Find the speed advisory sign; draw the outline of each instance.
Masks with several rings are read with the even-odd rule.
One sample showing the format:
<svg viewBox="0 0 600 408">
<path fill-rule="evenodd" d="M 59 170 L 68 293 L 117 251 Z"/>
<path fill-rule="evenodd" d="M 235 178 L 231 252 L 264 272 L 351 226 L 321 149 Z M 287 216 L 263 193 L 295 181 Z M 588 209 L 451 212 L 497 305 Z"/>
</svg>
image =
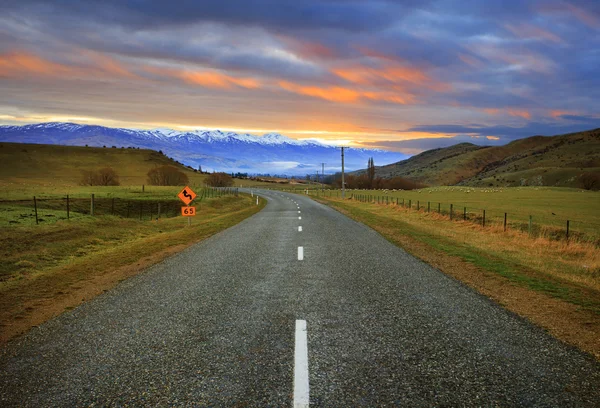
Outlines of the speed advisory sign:
<svg viewBox="0 0 600 408">
<path fill-rule="evenodd" d="M 181 207 L 181 212 L 182 216 L 195 216 L 196 214 L 196 209 L 195 207 L 187 206 L 183 206 L 185 207 Z"/>
</svg>

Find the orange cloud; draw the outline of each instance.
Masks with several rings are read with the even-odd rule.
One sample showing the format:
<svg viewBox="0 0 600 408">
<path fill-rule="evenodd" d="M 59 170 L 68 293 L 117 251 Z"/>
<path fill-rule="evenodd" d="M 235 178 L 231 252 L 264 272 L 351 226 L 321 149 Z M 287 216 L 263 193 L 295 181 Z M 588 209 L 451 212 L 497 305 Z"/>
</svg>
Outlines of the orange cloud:
<svg viewBox="0 0 600 408">
<path fill-rule="evenodd" d="M 401 92 L 404 92 L 403 86 L 414 85 L 442 92 L 450 90 L 451 86 L 436 80 L 426 73 L 424 69 L 411 66 L 405 61 L 400 58 L 383 54 L 377 51 L 366 48 L 358 47 L 357 49 L 367 56 L 377 59 L 376 66 L 372 66 L 358 65 L 350 67 L 332 68 L 331 73 L 344 80 L 351 83 L 366 86 L 374 86 L 378 87 L 382 86 L 387 89 L 391 83 L 398 87 L 402 87 Z"/>
<path fill-rule="evenodd" d="M 336 102 L 342 102 L 346 103 L 357 102 L 360 98 L 360 93 L 351 89 L 340 87 L 329 87 L 325 88 L 314 86 L 305 86 L 299 85 L 286 81 L 280 81 L 279 86 L 288 91 L 298 94 L 305 95 Z"/>
<path fill-rule="evenodd" d="M 486 139 L 491 140 L 498 140 L 501 138 L 494 136 L 486 136 Z"/>
<path fill-rule="evenodd" d="M 236 86 L 249 89 L 259 88 L 261 85 L 259 81 L 253 78 L 239 78 L 216 72 L 190 72 L 187 71 L 179 73 L 179 77 L 186 81 L 186 82 L 211 88 L 230 88 L 235 85 Z"/>
<path fill-rule="evenodd" d="M 113 76 L 128 77 L 134 77 L 134 75 L 114 59 L 102 54 L 81 50 L 83 51 L 75 52 L 71 55 L 76 61 L 77 65 L 71 65 L 56 63 L 32 54 L 24 52 L 16 52 L 0 55 L 0 74 L 17 76 L 25 74 L 34 74 L 44 76 L 64 77 L 85 76 L 94 77 L 98 75 L 109 74 Z"/>
<path fill-rule="evenodd" d="M 64 65 L 51 62 L 31 54 L 20 52 L 12 52 L 0 56 L 0 74 L 5 75 L 19 75 L 25 73 L 33 73 L 48 76 L 71 74 L 75 71 L 70 67 Z"/>
<path fill-rule="evenodd" d="M 570 111 L 558 110 L 551 110 L 550 112 L 550 116 L 554 118 L 558 118 L 561 116 L 565 115 L 574 114 L 574 113 Z"/>
<path fill-rule="evenodd" d="M 412 102 L 414 97 L 408 94 L 402 95 L 391 92 L 367 91 L 361 91 L 348 88 L 334 86 L 330 87 L 307 86 L 296 84 L 286 81 L 279 81 L 279 86 L 287 91 L 302 95 L 310 96 L 335 102 L 350 103 L 355 103 L 363 99 L 383 101 L 399 104 L 406 104 Z"/>
<path fill-rule="evenodd" d="M 496 115 L 500 113 L 500 110 L 495 108 L 487 108 L 483 109 L 484 112 L 491 115 Z"/>
<path fill-rule="evenodd" d="M 187 71 L 169 68 L 147 66 L 143 69 L 149 73 L 163 77 L 176 78 L 190 84 L 197 85 L 208 88 L 221 89 L 230 89 L 236 86 L 249 89 L 253 89 L 261 87 L 260 81 L 254 78 L 242 77 L 235 77 L 214 71 Z"/>
<path fill-rule="evenodd" d="M 111 74 L 115 76 L 128 77 L 137 77 L 131 71 L 127 69 L 120 63 L 114 59 L 104 54 L 82 50 L 81 53 L 83 55 L 93 63 L 93 65 L 103 72 Z"/>
<path fill-rule="evenodd" d="M 424 73 L 417 69 L 399 66 L 395 66 L 378 69 L 361 66 L 350 68 L 342 68 L 332 69 L 331 72 L 337 76 L 349 82 L 364 85 L 375 85 L 383 80 L 394 83 L 401 81 L 422 85 L 433 84 L 433 81 Z"/>
<path fill-rule="evenodd" d="M 527 111 L 525 110 L 515 109 L 510 108 L 506 110 L 508 114 L 512 116 L 516 116 L 521 117 L 525 119 L 531 119 L 531 114 Z"/>
</svg>

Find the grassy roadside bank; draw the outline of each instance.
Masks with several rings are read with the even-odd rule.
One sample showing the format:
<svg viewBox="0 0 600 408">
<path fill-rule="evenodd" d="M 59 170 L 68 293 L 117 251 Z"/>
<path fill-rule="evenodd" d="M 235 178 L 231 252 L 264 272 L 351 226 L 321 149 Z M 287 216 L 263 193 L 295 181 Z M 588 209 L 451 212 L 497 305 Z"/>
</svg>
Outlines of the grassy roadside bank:
<svg viewBox="0 0 600 408">
<path fill-rule="evenodd" d="M 236 224 L 259 211 L 267 203 L 263 199 L 258 207 L 250 196 L 240 195 L 239 197 L 227 196 L 204 202 L 188 228 L 185 217 L 169 218 L 151 222 L 110 216 L 91 217 L 84 216 L 43 225 L 0 228 L 0 246 L 3 255 L 0 265 L 2 276 L 0 283 L 0 343 L 4 343 L 13 337 L 113 287 L 121 281 L 142 271 L 146 268 L 189 246 Z"/>
<path fill-rule="evenodd" d="M 504 232 L 502 228 L 482 228 L 469 222 L 451 221 L 446 217 L 433 213 L 429 214 L 392 205 L 380 205 L 322 196 L 319 200 L 358 221 L 370 226 L 392 242 L 447 274 L 454 277 L 513 311 L 547 330 L 556 337 L 600 358 L 600 252 L 598 248 L 588 243 L 553 241 L 544 238 L 530 239 L 520 231 Z"/>
</svg>

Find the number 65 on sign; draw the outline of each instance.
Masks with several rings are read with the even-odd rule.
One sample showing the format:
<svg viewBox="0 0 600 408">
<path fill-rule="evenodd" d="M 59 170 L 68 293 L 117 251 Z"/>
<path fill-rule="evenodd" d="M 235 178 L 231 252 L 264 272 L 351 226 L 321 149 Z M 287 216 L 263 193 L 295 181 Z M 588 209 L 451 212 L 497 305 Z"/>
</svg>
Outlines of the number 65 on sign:
<svg viewBox="0 0 600 408">
<path fill-rule="evenodd" d="M 182 216 L 195 216 L 196 214 L 196 209 L 195 207 L 185 206 L 183 207 L 181 207 L 181 212 Z"/>
</svg>

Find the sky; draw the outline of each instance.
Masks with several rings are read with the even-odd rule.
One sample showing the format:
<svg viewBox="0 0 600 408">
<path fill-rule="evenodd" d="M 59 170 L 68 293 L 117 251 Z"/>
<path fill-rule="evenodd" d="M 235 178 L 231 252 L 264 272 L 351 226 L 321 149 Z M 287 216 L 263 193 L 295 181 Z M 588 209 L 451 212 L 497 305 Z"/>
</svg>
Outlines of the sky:
<svg viewBox="0 0 600 408">
<path fill-rule="evenodd" d="M 217 129 L 258 134 L 277 132 L 298 139 L 313 139 L 352 146 L 379 147 L 411 154 L 464 141 L 496 145 L 532 135 L 553 135 L 600 127 L 600 1 L 526 0 L 372 0 L 286 0 L 154 1 L 132 0 L 71 1 L 3 0 L 0 4 L 0 124 L 21 124 L 54 121 L 67 121 L 128 128 Z"/>
</svg>

